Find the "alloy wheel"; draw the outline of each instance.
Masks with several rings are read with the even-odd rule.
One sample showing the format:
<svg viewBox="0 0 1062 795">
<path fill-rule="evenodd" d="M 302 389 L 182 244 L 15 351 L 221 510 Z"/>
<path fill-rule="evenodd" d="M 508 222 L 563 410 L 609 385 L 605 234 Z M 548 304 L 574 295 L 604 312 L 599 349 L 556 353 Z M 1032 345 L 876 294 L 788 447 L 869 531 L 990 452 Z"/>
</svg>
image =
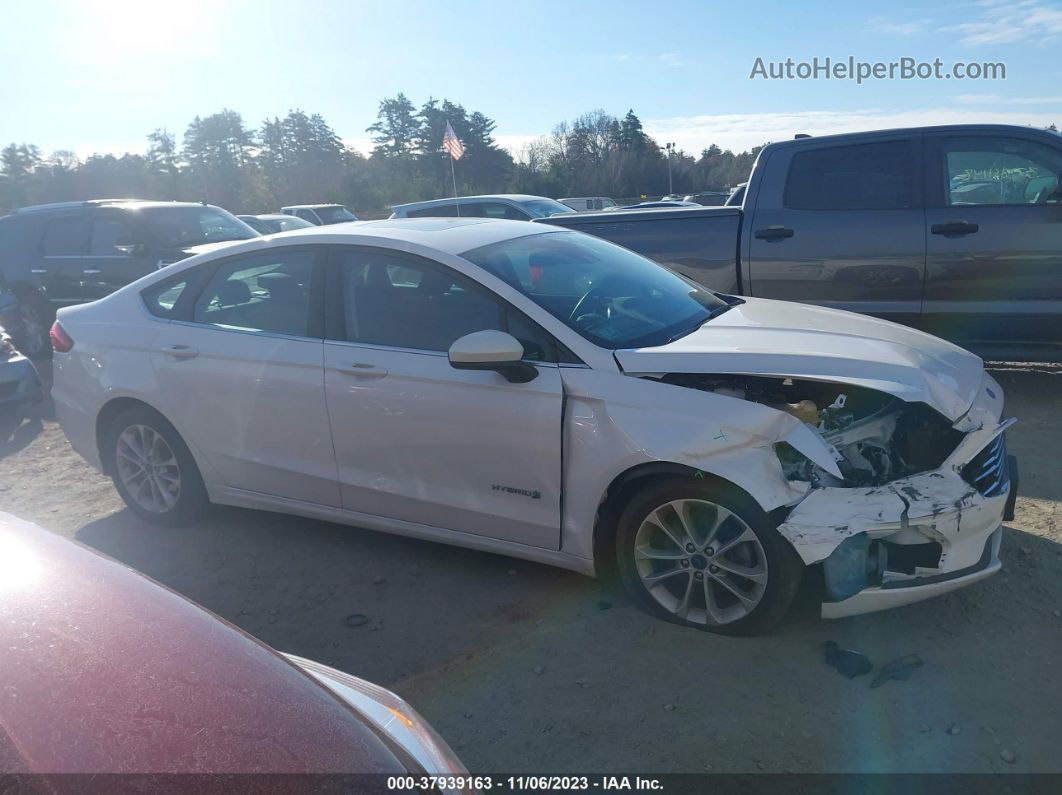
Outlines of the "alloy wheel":
<svg viewBox="0 0 1062 795">
<path fill-rule="evenodd" d="M 177 503 L 181 492 L 181 474 L 179 465 L 172 449 L 163 436 L 149 426 L 136 424 L 125 428 L 118 437 L 116 447 L 116 469 L 123 486 L 136 504 L 148 512 L 162 514 L 172 510 Z"/>
<path fill-rule="evenodd" d="M 752 612 L 763 598 L 768 580 L 767 558 L 759 538 L 744 520 L 721 505 L 702 499 L 682 499 L 666 503 L 649 512 L 639 527 L 634 544 L 635 568 L 644 588 L 659 605 L 677 617 L 695 624 L 717 626 L 737 621 Z"/>
</svg>

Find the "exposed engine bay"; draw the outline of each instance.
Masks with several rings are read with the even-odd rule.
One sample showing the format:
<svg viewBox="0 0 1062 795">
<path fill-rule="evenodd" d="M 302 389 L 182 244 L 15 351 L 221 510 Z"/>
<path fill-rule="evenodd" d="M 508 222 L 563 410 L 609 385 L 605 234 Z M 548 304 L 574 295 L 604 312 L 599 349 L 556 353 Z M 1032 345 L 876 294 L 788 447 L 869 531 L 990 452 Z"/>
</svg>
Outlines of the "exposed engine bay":
<svg viewBox="0 0 1062 795">
<path fill-rule="evenodd" d="M 883 485 L 891 481 L 939 467 L 965 435 L 952 427 L 945 417 L 923 403 L 909 403 L 888 394 L 857 386 L 788 378 L 736 375 L 692 374 L 667 374 L 658 379 L 665 383 L 711 392 L 763 404 L 789 414 L 812 428 L 829 446 L 844 480 L 827 472 L 785 442 L 775 446 L 787 480 L 808 482 L 816 486 L 837 486 L 858 487 Z"/>
</svg>

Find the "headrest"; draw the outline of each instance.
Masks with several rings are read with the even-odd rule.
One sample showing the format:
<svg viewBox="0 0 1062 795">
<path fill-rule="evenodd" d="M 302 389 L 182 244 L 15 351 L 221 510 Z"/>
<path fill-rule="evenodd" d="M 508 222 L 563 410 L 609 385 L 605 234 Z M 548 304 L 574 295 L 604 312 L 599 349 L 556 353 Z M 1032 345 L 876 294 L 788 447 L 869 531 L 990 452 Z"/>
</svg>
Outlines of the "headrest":
<svg viewBox="0 0 1062 795">
<path fill-rule="evenodd" d="M 222 306 L 233 306 L 246 303 L 251 300 L 251 293 L 246 283 L 238 280 L 227 280 L 218 286 L 215 294 L 218 301 Z"/>
</svg>

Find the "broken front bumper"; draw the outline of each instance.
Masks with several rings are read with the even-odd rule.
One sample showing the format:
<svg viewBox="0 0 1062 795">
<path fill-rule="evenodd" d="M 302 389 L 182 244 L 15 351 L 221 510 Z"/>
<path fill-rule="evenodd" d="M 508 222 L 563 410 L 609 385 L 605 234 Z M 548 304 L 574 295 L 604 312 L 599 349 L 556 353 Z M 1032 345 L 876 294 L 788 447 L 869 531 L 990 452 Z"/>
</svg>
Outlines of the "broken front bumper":
<svg viewBox="0 0 1062 795">
<path fill-rule="evenodd" d="M 901 479 L 880 487 L 813 489 L 777 529 L 793 546 L 806 564 L 822 563 L 827 597 L 822 607 L 823 617 L 835 618 L 875 611 L 920 601 L 969 585 L 1000 570 L 998 554 L 1004 517 L 1012 511 L 1017 488 L 1015 460 L 1006 454 L 1002 433 L 1010 422 L 970 434 L 970 443 L 964 442 L 940 469 Z"/>
</svg>

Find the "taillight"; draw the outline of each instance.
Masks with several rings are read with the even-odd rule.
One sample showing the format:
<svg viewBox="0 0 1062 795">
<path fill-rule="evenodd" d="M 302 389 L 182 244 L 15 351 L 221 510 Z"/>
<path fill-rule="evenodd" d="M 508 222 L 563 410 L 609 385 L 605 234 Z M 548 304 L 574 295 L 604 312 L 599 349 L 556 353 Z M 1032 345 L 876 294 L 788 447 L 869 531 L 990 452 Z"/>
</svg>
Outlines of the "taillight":
<svg viewBox="0 0 1062 795">
<path fill-rule="evenodd" d="M 49 334 L 53 351 L 57 353 L 63 353 L 68 352 L 74 347 L 74 341 L 57 320 L 51 327 Z"/>
</svg>

